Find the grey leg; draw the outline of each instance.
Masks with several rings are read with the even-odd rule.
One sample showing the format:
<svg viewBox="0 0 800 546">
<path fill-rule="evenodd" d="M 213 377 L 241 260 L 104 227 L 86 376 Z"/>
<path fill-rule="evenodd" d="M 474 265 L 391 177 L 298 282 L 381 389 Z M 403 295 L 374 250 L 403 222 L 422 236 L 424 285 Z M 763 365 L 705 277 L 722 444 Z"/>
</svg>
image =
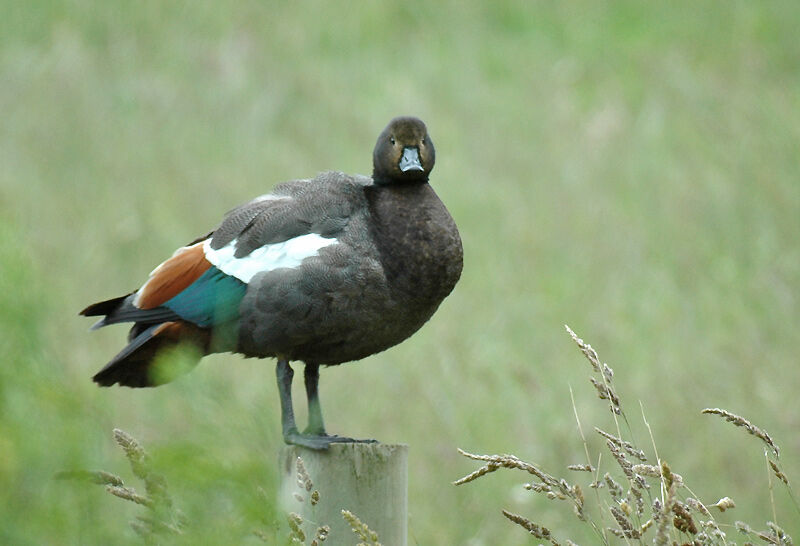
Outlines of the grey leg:
<svg viewBox="0 0 800 546">
<path fill-rule="evenodd" d="M 303 446 L 314 450 L 326 450 L 332 442 L 374 442 L 374 440 L 355 440 L 350 438 L 335 436 L 325 434 L 318 394 L 318 387 L 319 373 L 317 365 L 310 365 L 306 366 L 305 380 L 309 406 L 309 425 L 305 433 L 299 433 L 295 422 L 293 409 L 291 389 L 294 373 L 287 360 L 280 358 L 277 364 L 276 372 L 281 406 L 281 418 L 283 437 L 286 444 Z"/>
<path fill-rule="evenodd" d="M 304 432 L 306 434 L 326 436 L 318 390 L 319 376 L 319 365 L 315 364 L 306 364 L 304 378 L 308 404 L 308 425 Z"/>
<path fill-rule="evenodd" d="M 291 436 L 299 433 L 296 427 L 292 401 L 292 395 L 291 390 L 294 373 L 287 360 L 279 358 L 276 369 L 281 409 L 281 420 L 283 436 L 285 440 Z"/>
</svg>

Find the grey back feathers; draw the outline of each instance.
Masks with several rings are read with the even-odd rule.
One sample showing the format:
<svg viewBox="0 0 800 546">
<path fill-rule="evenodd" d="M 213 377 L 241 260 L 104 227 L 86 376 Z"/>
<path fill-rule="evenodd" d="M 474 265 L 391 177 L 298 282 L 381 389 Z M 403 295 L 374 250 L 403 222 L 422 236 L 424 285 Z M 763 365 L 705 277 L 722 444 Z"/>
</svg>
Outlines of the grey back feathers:
<svg viewBox="0 0 800 546">
<path fill-rule="evenodd" d="M 236 239 L 235 257 L 242 258 L 264 245 L 278 243 L 306 234 L 314 233 L 326 238 L 335 237 L 345 228 L 354 209 L 363 204 L 359 202 L 360 187 L 370 183 L 370 178 L 355 176 L 349 176 L 339 172 L 327 172 L 311 180 L 300 180 L 283 183 L 276 187 L 274 193 L 247 203 L 231 211 L 213 235 L 210 248 L 219 249 Z M 324 194 L 325 200 L 319 200 Z"/>
</svg>

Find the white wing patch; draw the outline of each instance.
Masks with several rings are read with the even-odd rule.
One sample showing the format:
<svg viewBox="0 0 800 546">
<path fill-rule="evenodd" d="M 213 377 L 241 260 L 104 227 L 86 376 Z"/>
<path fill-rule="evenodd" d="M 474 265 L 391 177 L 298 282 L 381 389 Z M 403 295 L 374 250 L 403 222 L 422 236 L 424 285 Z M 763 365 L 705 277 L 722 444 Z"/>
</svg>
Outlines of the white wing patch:
<svg viewBox="0 0 800 546">
<path fill-rule="evenodd" d="M 255 250 L 248 255 L 241 258 L 234 257 L 237 240 L 235 239 L 222 248 L 215 250 L 210 247 L 211 238 L 204 241 L 203 248 L 207 260 L 224 273 L 247 283 L 258 273 L 274 270 L 280 268 L 293 268 L 299 266 L 305 258 L 317 255 L 320 248 L 338 243 L 337 238 L 325 238 L 317 234 L 312 233 L 293 238 L 283 242 L 265 245 Z"/>
<path fill-rule="evenodd" d="M 276 200 L 291 199 L 291 196 L 285 196 L 270 194 L 263 194 L 253 199 L 250 203 L 264 201 L 272 200 Z"/>
</svg>

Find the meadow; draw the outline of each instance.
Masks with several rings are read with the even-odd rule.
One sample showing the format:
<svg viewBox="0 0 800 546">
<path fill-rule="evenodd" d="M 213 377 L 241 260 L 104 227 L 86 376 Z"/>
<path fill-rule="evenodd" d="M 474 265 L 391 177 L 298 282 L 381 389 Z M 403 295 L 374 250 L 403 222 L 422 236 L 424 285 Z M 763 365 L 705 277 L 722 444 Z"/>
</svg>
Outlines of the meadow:
<svg viewBox="0 0 800 546">
<path fill-rule="evenodd" d="M 321 395 L 330 432 L 410 444 L 409 535 L 410 544 L 531 544 L 535 541 L 501 515 L 501 507 L 545 525 L 561 538 L 589 545 L 597 538 L 568 511 L 522 488 L 523 478 L 508 471 L 456 488 L 451 483 L 476 468 L 456 448 L 475 453 L 510 453 L 554 471 L 586 459 L 573 410 L 586 421 L 608 430 L 610 417 L 595 398 L 587 364 L 563 329 L 565 323 L 589 341 L 616 372 L 615 384 L 631 413 L 632 436 L 648 446 L 640 402 L 662 457 L 709 503 L 730 495 L 737 507 L 720 518 L 731 541 L 744 542 L 731 525 L 739 519 L 761 527 L 771 519 L 800 540 L 800 514 L 784 490 L 769 491 L 762 447 L 740 431 L 700 410 L 725 407 L 764 428 L 781 448 L 781 463 L 791 483 L 800 480 L 800 333 L 800 2 L 417 2 L 386 3 L 308 2 L 93 2 L 86 0 L 0 2 L 0 32 L 0 544 L 139 544 L 129 523 L 141 509 L 93 486 L 53 479 L 63 469 L 105 469 L 138 486 L 111 433 L 122 428 L 146 447 L 188 524 L 176 543 L 257 543 L 256 528 L 278 542 L 289 530 L 273 501 L 281 440 L 274 363 L 219 354 L 205 359 L 191 374 L 158 389 L 99 389 L 89 379 L 124 343 L 124 327 L 89 333 L 90 321 L 76 315 L 86 304 L 134 290 L 171 251 L 214 228 L 224 212 L 286 180 L 330 170 L 370 173 L 373 140 L 391 117 L 408 113 L 426 120 L 438 151 L 431 182 L 459 225 L 466 250 L 463 279 L 430 322 L 406 343 L 360 362 L 321 370 Z M 604 439 L 589 436 L 589 449 L 598 451 Z"/>
</svg>

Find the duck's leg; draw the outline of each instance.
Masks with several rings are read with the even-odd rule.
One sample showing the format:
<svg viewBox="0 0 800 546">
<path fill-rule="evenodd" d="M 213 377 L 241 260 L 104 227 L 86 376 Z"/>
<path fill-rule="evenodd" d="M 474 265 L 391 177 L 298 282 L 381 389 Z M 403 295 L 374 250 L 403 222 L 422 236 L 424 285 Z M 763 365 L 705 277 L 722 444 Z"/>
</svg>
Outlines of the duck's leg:
<svg viewBox="0 0 800 546">
<path fill-rule="evenodd" d="M 308 426 L 304 431 L 303 435 L 309 438 L 325 439 L 328 443 L 339 442 L 372 442 L 375 440 L 357 440 L 352 438 L 333 435 L 328 435 L 325 430 L 318 390 L 319 378 L 319 364 L 306 364 L 305 369 L 304 379 L 308 403 Z"/>
<path fill-rule="evenodd" d="M 276 370 L 280 398 L 282 430 L 285 443 L 303 446 L 311 449 L 326 450 L 332 442 L 349 442 L 360 441 L 344 437 L 330 436 L 325 434 L 318 394 L 318 366 L 314 365 L 311 373 L 307 365 L 305 379 L 309 405 L 309 426 L 305 433 L 299 433 L 295 422 L 291 393 L 291 389 L 294 373 L 286 359 L 279 358 Z"/>
<path fill-rule="evenodd" d="M 319 365 L 315 364 L 306 364 L 305 368 L 304 379 L 308 405 L 308 425 L 303 434 L 318 435 L 326 435 L 319 397 L 318 391 L 319 375 Z"/>
<path fill-rule="evenodd" d="M 291 389 L 293 380 L 294 373 L 287 360 L 280 358 L 279 357 L 276 368 L 277 381 L 281 408 L 281 416 L 282 432 L 286 443 L 290 443 L 289 438 L 299 434 L 295 423 L 295 419 L 293 409 Z"/>
</svg>

